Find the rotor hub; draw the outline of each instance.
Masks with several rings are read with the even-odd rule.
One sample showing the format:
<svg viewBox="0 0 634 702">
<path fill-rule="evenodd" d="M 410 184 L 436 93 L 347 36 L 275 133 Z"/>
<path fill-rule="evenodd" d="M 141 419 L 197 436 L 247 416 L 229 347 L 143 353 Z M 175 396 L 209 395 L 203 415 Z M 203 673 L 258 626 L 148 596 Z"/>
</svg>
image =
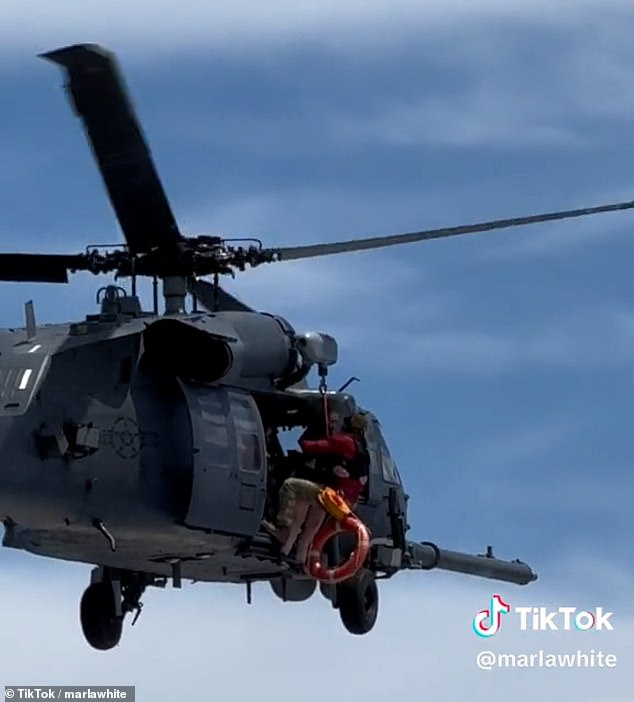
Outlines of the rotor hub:
<svg viewBox="0 0 634 702">
<path fill-rule="evenodd" d="M 71 272 L 83 270 L 98 274 L 115 272 L 116 277 L 145 276 L 162 278 L 175 277 L 191 278 L 212 275 L 234 275 L 235 270 L 244 271 L 248 266 L 252 267 L 277 260 L 275 251 L 262 248 L 256 245 L 245 247 L 228 245 L 225 240 L 217 237 L 200 236 L 193 238 L 184 238 L 176 243 L 154 249 L 146 253 L 131 254 L 128 250 L 103 253 L 94 250 L 71 257 L 69 268 Z"/>
</svg>

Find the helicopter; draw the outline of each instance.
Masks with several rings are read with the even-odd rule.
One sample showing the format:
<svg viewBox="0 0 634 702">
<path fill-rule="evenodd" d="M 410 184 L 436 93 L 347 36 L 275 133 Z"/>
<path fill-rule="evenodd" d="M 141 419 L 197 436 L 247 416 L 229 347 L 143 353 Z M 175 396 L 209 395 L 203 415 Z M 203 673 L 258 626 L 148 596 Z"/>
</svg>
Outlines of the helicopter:
<svg viewBox="0 0 634 702">
<path fill-rule="evenodd" d="M 286 318 L 253 309 L 220 286 L 220 277 L 261 265 L 386 247 L 634 208 L 633 201 L 379 237 L 267 249 L 260 241 L 205 236 L 187 237 L 180 231 L 161 183 L 115 55 L 97 44 L 76 44 L 39 55 L 62 68 L 71 105 L 81 121 L 126 244 L 109 247 L 92 246 L 77 254 L 0 254 L 0 281 L 69 283 L 69 275 L 80 270 L 130 280 L 130 292 L 114 283 L 98 290 L 98 312 L 71 323 L 38 326 L 32 301 L 25 304 L 25 327 L 0 332 L 0 442 L 3 458 L 0 474 L 0 509 L 4 526 L 3 546 L 46 557 L 92 565 L 90 581 L 80 601 L 80 622 L 87 644 L 100 651 L 120 645 L 125 617 L 138 618 L 147 587 L 182 587 L 183 580 L 241 584 L 251 604 L 253 583 L 266 582 L 281 600 L 302 603 L 319 591 L 338 613 L 344 628 L 353 635 L 367 634 L 377 622 L 379 599 L 378 583 L 404 570 L 447 570 L 526 586 L 538 577 L 524 561 L 498 559 L 489 545 L 483 554 L 460 553 L 408 538 L 408 496 L 376 413 L 360 406 L 349 388 L 355 377 L 335 391 L 328 386 L 329 370 L 339 361 L 337 340 L 325 331 L 297 331 Z M 306 462 L 300 451 L 284 450 L 279 434 L 319 426 L 328 410 L 346 418 L 360 412 L 368 419 L 365 435 L 369 458 L 369 479 L 354 511 L 371 534 L 367 556 L 356 573 L 338 583 L 319 582 L 281 554 L 262 522 L 274 518 L 280 486 Z M 332 565 L 341 562 L 356 546 L 344 532 L 329 541 L 322 556 Z M 152 278 L 153 310 L 143 311 L 136 288 L 138 277 Z M 316 369 L 319 387 L 311 387 L 307 378 Z M 163 311 L 159 310 L 159 283 L 162 287 Z"/>
</svg>

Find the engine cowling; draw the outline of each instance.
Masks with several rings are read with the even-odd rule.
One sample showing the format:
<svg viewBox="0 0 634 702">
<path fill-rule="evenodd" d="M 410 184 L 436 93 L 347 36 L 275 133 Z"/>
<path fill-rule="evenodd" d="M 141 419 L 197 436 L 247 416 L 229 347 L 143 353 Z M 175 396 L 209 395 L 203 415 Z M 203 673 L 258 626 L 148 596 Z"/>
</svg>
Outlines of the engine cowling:
<svg viewBox="0 0 634 702">
<path fill-rule="evenodd" d="M 269 315 L 246 312 L 223 312 L 212 315 L 201 315 L 184 318 L 162 318 L 149 325 L 144 334 L 144 347 L 146 360 L 155 370 L 199 383 L 212 384 L 222 380 L 227 383 L 235 382 L 241 379 L 259 379 L 273 381 L 290 374 L 297 366 L 298 353 L 295 348 L 294 331 L 286 321 Z"/>
</svg>

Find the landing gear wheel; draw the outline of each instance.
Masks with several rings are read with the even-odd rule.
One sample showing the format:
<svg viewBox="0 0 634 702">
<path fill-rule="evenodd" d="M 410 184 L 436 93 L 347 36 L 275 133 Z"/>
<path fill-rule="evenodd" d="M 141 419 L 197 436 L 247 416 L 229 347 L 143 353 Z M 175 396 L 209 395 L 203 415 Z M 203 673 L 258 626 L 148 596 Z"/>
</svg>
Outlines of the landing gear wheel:
<svg viewBox="0 0 634 702">
<path fill-rule="evenodd" d="M 92 584 L 85 590 L 80 603 L 80 617 L 82 629 L 87 642 L 94 648 L 98 650 L 108 650 L 115 647 L 119 643 L 122 634 L 123 618 L 116 615 L 114 594 L 112 584 L 106 581 Z"/>
<path fill-rule="evenodd" d="M 367 634 L 373 627 L 377 619 L 379 598 L 378 588 L 373 573 L 366 569 L 361 569 L 355 576 L 337 585 L 336 598 L 341 620 L 348 632 L 357 635 Z"/>
</svg>

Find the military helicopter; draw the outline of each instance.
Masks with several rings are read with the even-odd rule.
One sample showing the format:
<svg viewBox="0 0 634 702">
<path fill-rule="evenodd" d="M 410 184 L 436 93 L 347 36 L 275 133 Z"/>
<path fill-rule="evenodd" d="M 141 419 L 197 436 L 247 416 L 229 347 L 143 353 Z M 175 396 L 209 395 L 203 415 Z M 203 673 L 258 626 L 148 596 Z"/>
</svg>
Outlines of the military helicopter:
<svg viewBox="0 0 634 702">
<path fill-rule="evenodd" d="M 131 282 L 131 292 L 111 284 L 98 291 L 99 312 L 74 323 L 38 326 L 32 302 L 25 305 L 25 328 L 4 330 L 0 335 L 0 438 L 3 460 L 0 470 L 0 507 L 5 530 L 3 545 L 43 556 L 93 565 L 91 580 L 79 603 L 81 626 L 88 645 L 103 651 L 119 645 L 126 615 L 138 617 L 146 587 L 181 587 L 183 580 L 244 584 L 250 602 L 254 582 L 268 582 L 277 596 L 286 601 L 305 601 L 318 590 L 338 611 L 344 627 L 354 635 L 371 631 L 378 615 L 378 582 L 404 570 L 441 569 L 525 585 L 538 578 L 525 562 L 498 560 L 488 546 L 484 554 L 471 555 L 408 539 L 407 495 L 376 415 L 358 405 L 347 384 L 334 392 L 328 386 L 328 371 L 338 360 L 337 341 L 325 332 L 299 332 L 278 315 L 257 311 L 223 290 L 219 277 L 263 264 L 363 250 L 634 208 L 629 202 L 366 239 L 267 249 L 259 241 L 183 236 L 170 208 L 114 55 L 98 45 L 86 44 L 65 47 L 40 55 L 63 68 L 70 99 L 84 127 L 126 243 L 119 247 L 89 247 L 79 255 L 0 254 L 0 280 L 67 283 L 71 272 L 112 273 Z M 366 433 L 371 475 L 356 511 L 372 534 L 366 562 L 353 576 L 337 584 L 319 583 L 281 555 L 261 522 L 275 513 L 278 488 L 302 461 L 302 454 L 282 448 L 280 431 L 310 427 L 322 420 L 327 407 L 345 417 L 363 411 L 369 420 Z M 331 564 L 343 559 L 355 546 L 343 533 L 330 541 L 323 556 Z M 153 279 L 153 311 L 143 311 L 135 289 L 139 275 Z M 315 369 L 320 387 L 310 388 L 307 378 Z M 159 313 L 158 282 L 162 281 L 164 311 Z"/>
</svg>

